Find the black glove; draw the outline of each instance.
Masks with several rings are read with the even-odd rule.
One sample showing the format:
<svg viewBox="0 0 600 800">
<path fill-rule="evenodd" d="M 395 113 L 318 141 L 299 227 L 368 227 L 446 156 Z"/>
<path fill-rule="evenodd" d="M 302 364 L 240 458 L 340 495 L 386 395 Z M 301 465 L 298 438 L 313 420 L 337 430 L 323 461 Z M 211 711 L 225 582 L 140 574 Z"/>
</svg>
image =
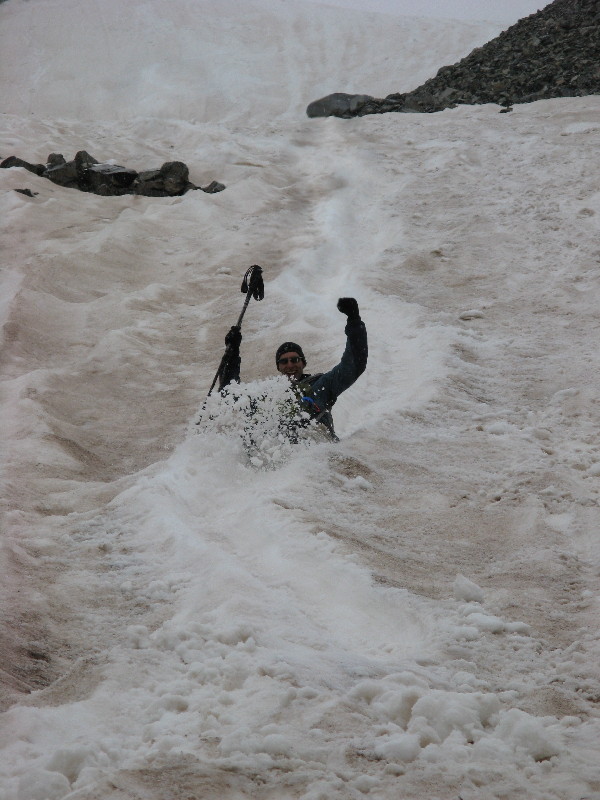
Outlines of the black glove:
<svg viewBox="0 0 600 800">
<path fill-rule="evenodd" d="M 347 316 L 349 320 L 356 320 L 360 319 L 360 315 L 358 305 L 356 299 L 352 298 L 339 298 L 337 305 L 339 311 Z"/>
<path fill-rule="evenodd" d="M 239 326 L 232 326 L 227 334 L 225 338 L 225 344 L 233 350 L 238 351 L 242 340 L 241 330 Z"/>
</svg>

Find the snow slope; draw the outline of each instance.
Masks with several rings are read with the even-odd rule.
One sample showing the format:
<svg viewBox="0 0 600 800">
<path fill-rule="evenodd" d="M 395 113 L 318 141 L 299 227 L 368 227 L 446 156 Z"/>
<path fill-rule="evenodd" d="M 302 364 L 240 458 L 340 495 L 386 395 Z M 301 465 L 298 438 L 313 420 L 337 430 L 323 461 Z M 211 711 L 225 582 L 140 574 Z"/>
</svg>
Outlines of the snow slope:
<svg viewBox="0 0 600 800">
<path fill-rule="evenodd" d="M 222 194 L 189 193 L 181 198 L 101 197 L 59 187 L 20 169 L 2 170 L 1 378 L 3 485 L 1 800 L 90 800 L 222 798 L 538 798 L 564 800 L 599 797 L 598 497 L 599 491 L 597 308 L 600 196 L 593 168 L 599 140 L 598 97 L 546 101 L 500 115 L 496 106 L 464 107 L 438 114 L 307 120 L 306 103 L 336 89 L 383 94 L 410 88 L 498 32 L 493 26 L 408 19 L 288 2 L 83 2 L 10 0 L 0 6 L 5 110 L 1 153 L 43 162 L 50 151 L 72 156 L 79 148 L 140 170 L 177 158 L 189 164 L 194 183 L 224 182 Z M 274 350 L 286 338 L 301 342 L 313 370 L 331 367 L 342 352 L 344 320 L 334 308 L 339 295 L 356 295 L 371 338 L 368 372 L 335 405 L 340 443 L 301 447 L 273 470 L 250 466 L 237 437 L 194 425 L 222 353 L 224 335 L 242 308 L 241 277 L 253 262 L 264 267 L 265 300 L 251 303 L 244 321 L 243 374 L 258 392 L 274 371 Z"/>
</svg>

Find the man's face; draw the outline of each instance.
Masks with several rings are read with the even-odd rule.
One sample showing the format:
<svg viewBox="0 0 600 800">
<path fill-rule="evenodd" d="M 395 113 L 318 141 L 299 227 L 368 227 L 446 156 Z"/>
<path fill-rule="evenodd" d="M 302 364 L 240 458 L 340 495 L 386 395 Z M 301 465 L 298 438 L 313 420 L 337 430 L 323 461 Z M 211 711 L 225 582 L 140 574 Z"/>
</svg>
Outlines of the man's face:
<svg viewBox="0 0 600 800">
<path fill-rule="evenodd" d="M 303 373 L 304 365 L 302 359 L 297 352 L 293 352 L 282 353 L 278 361 L 277 367 L 280 372 L 285 375 L 291 380 L 298 380 Z"/>
</svg>

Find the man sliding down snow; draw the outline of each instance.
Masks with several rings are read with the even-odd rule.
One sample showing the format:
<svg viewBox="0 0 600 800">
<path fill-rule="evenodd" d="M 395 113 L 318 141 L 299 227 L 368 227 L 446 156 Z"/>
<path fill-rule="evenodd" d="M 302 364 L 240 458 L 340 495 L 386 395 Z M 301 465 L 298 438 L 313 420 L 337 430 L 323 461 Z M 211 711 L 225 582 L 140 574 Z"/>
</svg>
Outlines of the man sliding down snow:
<svg viewBox="0 0 600 800">
<path fill-rule="evenodd" d="M 308 412 L 311 418 L 325 426 L 335 440 L 331 409 L 340 394 L 351 386 L 364 371 L 367 363 L 368 348 L 366 327 L 361 319 L 357 302 L 354 298 L 339 298 L 337 305 L 338 310 L 348 317 L 345 329 L 347 339 L 345 349 L 339 364 L 326 373 L 305 374 L 306 360 L 301 346 L 293 342 L 285 342 L 277 349 L 275 358 L 277 370 L 289 378 L 302 410 Z M 220 391 L 233 381 L 239 382 L 241 361 L 239 350 L 242 338 L 239 326 L 232 326 L 225 339 L 229 355 L 220 375 Z"/>
</svg>

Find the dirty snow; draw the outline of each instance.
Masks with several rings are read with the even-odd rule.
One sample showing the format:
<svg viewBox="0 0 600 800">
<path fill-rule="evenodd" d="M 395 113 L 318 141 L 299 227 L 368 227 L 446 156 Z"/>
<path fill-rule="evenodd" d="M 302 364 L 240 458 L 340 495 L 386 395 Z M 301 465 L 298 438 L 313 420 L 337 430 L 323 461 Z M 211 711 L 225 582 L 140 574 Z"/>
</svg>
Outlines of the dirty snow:
<svg viewBox="0 0 600 800">
<path fill-rule="evenodd" d="M 306 103 L 333 90 L 382 94 L 409 89 L 500 32 L 500 25 L 383 16 L 364 11 L 270 0 L 248 2 L 11 0 L 0 5 L 4 124 L 0 154 L 42 163 L 52 151 L 71 157 L 80 149 L 140 170 L 183 159 L 200 186 L 217 179 L 228 186 L 222 194 L 189 193 L 179 198 L 101 197 L 59 187 L 22 169 L 2 170 L 1 402 L 3 479 L 0 800 L 185 800 L 196 798 L 391 798 L 580 800 L 600 797 L 600 648 L 598 642 L 600 475 L 597 294 L 600 280 L 599 97 L 543 101 L 500 115 L 496 106 L 462 107 L 435 115 L 387 115 L 348 120 L 305 118 Z M 319 441 L 283 451 L 271 442 L 253 463 L 229 415 L 225 424 L 196 425 L 230 326 L 241 312 L 241 276 L 255 262 L 264 268 L 265 300 L 250 305 L 243 323 L 242 376 L 257 392 L 274 386 L 274 351 L 282 340 L 300 341 L 314 372 L 334 366 L 345 345 L 337 296 L 356 295 L 370 335 L 368 371 L 335 406 L 339 444 Z"/>
</svg>

